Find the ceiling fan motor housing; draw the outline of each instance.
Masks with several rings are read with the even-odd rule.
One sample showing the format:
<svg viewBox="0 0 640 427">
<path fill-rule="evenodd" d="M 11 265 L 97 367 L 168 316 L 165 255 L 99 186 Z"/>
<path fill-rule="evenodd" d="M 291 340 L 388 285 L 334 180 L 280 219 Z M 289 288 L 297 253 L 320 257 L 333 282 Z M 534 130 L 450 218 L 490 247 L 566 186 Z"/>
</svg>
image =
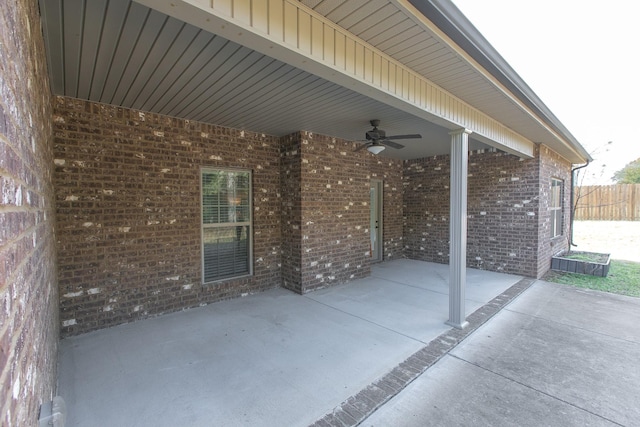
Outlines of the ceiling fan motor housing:
<svg viewBox="0 0 640 427">
<path fill-rule="evenodd" d="M 375 128 L 371 130 L 366 132 L 366 139 L 369 140 L 375 140 L 384 139 L 386 135 L 385 131 Z"/>
</svg>

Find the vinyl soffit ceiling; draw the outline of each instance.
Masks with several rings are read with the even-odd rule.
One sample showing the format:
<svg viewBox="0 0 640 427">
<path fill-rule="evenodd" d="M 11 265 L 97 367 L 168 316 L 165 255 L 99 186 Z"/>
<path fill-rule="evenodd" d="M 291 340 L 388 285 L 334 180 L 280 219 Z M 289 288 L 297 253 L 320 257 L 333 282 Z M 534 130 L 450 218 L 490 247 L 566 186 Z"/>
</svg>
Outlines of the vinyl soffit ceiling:
<svg viewBox="0 0 640 427">
<path fill-rule="evenodd" d="M 371 119 L 381 119 L 381 127 L 389 134 L 421 133 L 422 139 L 401 141 L 407 148 L 400 150 L 386 149 L 384 156 L 405 159 L 448 153 L 450 138 L 447 129 L 411 115 L 355 92 L 129 0 L 40 0 L 52 88 L 55 94 L 79 98 L 224 126 L 280 136 L 300 130 L 305 130 L 350 140 L 363 140 Z M 490 82 L 442 42 L 429 34 L 388 0 L 301 0 L 305 5 L 403 63 L 466 102 L 500 121 L 534 142 L 549 138 L 536 123 Z M 471 149 L 487 147 L 471 139 Z"/>
</svg>

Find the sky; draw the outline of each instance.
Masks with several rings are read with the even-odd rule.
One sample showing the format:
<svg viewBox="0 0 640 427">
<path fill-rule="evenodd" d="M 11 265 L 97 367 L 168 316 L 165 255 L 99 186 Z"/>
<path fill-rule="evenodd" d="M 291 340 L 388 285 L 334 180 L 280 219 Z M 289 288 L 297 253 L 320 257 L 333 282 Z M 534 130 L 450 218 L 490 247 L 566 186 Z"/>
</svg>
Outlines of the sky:
<svg viewBox="0 0 640 427">
<path fill-rule="evenodd" d="M 640 0 L 609 0 L 605 2 L 590 0 L 451 0 L 592 156 L 594 161 L 585 171 L 582 184 L 610 184 L 612 175 L 628 163 L 640 157 L 640 23 Z"/>
</svg>

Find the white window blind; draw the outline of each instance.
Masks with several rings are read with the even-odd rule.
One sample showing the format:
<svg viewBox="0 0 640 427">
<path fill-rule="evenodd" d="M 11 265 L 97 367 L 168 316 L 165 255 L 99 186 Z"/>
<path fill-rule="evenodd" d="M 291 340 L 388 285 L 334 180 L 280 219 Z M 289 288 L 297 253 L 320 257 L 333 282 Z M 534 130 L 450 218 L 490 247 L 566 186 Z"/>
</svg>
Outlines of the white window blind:
<svg viewBox="0 0 640 427">
<path fill-rule="evenodd" d="M 216 169 L 207 169 L 201 170 L 202 220 L 202 266 L 204 283 L 213 282 L 252 274 L 252 246 L 251 171 Z"/>
</svg>

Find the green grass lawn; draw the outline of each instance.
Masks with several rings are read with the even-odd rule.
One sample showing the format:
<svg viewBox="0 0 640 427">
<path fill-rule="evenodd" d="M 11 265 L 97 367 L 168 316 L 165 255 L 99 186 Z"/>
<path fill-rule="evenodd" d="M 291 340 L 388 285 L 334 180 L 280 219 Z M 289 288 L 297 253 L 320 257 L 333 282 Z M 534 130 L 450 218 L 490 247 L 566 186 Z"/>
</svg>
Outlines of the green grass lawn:
<svg viewBox="0 0 640 427">
<path fill-rule="evenodd" d="M 640 263 L 627 261 L 615 260 L 611 260 L 610 270 L 607 277 L 599 277 L 587 275 L 554 271 L 549 271 L 542 279 L 547 281 L 613 293 L 637 297 L 640 297 Z"/>
</svg>

